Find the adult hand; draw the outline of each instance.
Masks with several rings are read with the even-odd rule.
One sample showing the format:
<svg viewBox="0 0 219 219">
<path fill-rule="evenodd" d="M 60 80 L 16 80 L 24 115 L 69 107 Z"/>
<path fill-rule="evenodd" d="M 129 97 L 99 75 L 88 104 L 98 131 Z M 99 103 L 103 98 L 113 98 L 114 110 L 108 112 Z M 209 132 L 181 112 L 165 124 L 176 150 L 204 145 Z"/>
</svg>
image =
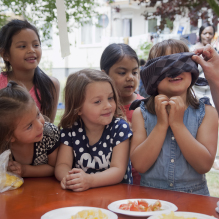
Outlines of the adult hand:
<svg viewBox="0 0 219 219">
<path fill-rule="evenodd" d="M 219 55 L 212 46 L 208 45 L 205 46 L 205 47 L 197 49 L 194 52 L 197 54 L 192 57 L 193 60 L 202 66 L 205 76 L 208 81 L 211 90 L 211 94 L 216 108 L 219 114 L 219 97 L 218 99 L 219 91 Z M 201 55 L 202 53 L 203 58 L 197 55 Z"/>
<path fill-rule="evenodd" d="M 199 48 L 194 51 L 197 55 L 192 56 L 192 59 L 199 64 L 200 64 L 203 69 L 205 76 L 209 83 L 212 81 L 219 80 L 219 55 L 216 51 L 211 45 L 208 44 L 204 47 Z M 203 58 L 199 56 L 200 55 L 204 56 L 203 57 Z"/>
</svg>

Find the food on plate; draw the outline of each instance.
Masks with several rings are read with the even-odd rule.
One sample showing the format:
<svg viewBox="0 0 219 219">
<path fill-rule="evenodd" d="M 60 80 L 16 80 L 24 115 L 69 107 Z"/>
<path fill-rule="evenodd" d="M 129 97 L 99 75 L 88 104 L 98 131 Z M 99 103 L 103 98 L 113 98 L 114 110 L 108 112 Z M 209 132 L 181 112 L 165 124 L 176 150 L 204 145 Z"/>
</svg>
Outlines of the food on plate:
<svg viewBox="0 0 219 219">
<path fill-rule="evenodd" d="M 195 217 L 188 217 L 190 218 L 181 216 L 176 216 L 173 211 L 171 213 L 167 215 L 168 214 L 163 214 L 160 216 L 158 217 L 161 219 L 198 219 Z"/>
<path fill-rule="evenodd" d="M 6 178 L 5 187 L 10 186 L 11 186 L 15 189 L 20 187 L 23 183 L 23 180 L 20 178 L 14 175 L 9 175 L 11 174 L 6 173 Z"/>
<path fill-rule="evenodd" d="M 84 210 L 80 211 L 75 215 L 71 216 L 71 219 L 108 219 L 108 216 L 100 210 L 99 209 L 97 210 Z"/>
<path fill-rule="evenodd" d="M 149 205 L 147 201 L 143 200 L 138 200 L 136 201 L 128 201 L 128 203 L 126 204 L 121 204 L 119 207 L 119 209 L 123 210 L 136 211 L 144 212 L 153 211 L 157 211 L 161 210 L 161 203 L 158 199 L 154 204 Z"/>
</svg>

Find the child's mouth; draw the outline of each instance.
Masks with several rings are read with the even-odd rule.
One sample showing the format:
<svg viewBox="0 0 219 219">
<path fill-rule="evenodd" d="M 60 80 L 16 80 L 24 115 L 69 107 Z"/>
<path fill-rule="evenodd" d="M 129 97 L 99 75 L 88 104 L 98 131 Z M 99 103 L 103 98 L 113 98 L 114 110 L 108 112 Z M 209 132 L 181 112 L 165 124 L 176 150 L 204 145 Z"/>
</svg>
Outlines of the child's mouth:
<svg viewBox="0 0 219 219">
<path fill-rule="evenodd" d="M 171 82 L 181 81 L 182 79 L 183 78 L 175 77 L 177 78 L 172 78 L 168 80 Z"/>
<path fill-rule="evenodd" d="M 102 116 L 107 117 L 111 115 L 111 112 L 103 114 L 102 115 Z"/>
<path fill-rule="evenodd" d="M 31 63 L 34 62 L 35 62 L 36 58 L 37 57 L 32 57 L 25 59 L 26 61 Z"/>
<path fill-rule="evenodd" d="M 37 138 L 42 136 L 43 135 L 43 131 L 42 133 L 36 136 Z"/>
</svg>

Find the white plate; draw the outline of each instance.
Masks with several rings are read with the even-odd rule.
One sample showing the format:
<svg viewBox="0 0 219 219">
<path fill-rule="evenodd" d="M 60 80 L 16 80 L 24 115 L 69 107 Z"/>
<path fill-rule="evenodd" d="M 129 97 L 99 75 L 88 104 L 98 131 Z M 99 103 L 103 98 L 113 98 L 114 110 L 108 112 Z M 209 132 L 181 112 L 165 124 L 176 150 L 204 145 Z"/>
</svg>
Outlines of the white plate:
<svg viewBox="0 0 219 219">
<path fill-rule="evenodd" d="M 100 210 L 107 215 L 109 219 L 118 219 L 118 216 L 114 213 L 108 210 L 102 208 L 90 207 L 82 206 L 78 207 L 74 206 L 76 207 L 68 207 L 56 209 L 48 212 L 44 214 L 41 218 L 42 219 L 70 219 L 71 217 L 72 216 L 76 214 L 80 211 L 85 210 Z"/>
<path fill-rule="evenodd" d="M 171 211 L 175 211 L 179 208 L 177 206 L 172 203 L 165 201 L 159 200 L 161 203 L 161 209 L 163 210 L 158 211 L 140 212 L 135 211 L 123 210 L 119 209 L 119 206 L 122 204 L 127 204 L 129 200 L 130 201 L 134 201 L 141 200 L 147 201 L 149 205 L 152 204 L 153 204 L 158 200 L 156 199 L 126 199 L 122 200 L 116 201 L 108 205 L 108 209 L 114 212 L 119 213 L 125 215 L 133 216 L 138 217 L 144 217 L 154 215 L 159 215 L 163 213 L 170 213 Z"/>
<path fill-rule="evenodd" d="M 191 212 L 182 212 L 178 211 L 180 212 L 174 212 L 174 215 L 179 216 L 184 216 L 182 217 L 189 218 L 187 217 L 191 218 L 194 217 L 198 219 L 216 219 L 215 217 L 203 214 Z M 152 216 L 147 219 L 161 219 L 163 218 L 162 215 L 154 215 L 156 216 Z"/>
</svg>

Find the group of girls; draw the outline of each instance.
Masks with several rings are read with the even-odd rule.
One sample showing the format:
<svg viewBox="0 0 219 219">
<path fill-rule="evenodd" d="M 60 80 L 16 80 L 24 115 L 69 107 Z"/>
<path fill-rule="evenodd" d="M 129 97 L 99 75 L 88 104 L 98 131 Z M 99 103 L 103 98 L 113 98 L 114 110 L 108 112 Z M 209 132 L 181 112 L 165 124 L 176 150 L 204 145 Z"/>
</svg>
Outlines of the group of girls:
<svg viewBox="0 0 219 219">
<path fill-rule="evenodd" d="M 126 44 L 111 44 L 103 52 L 100 63 L 101 71 L 85 69 L 68 76 L 64 91 L 65 97 L 65 110 L 58 127 L 49 122 L 54 121 L 58 101 L 59 89 L 59 83 L 55 78 L 49 77 L 38 67 L 41 56 L 41 49 L 39 36 L 36 28 L 26 21 L 13 20 L 0 29 L 0 54 L 7 68 L 0 74 L 0 146 L 1 152 L 10 148 L 12 156 L 7 169 L 23 177 L 39 177 L 55 175 L 60 182 L 63 189 L 69 189 L 75 191 L 83 191 L 91 188 L 115 184 L 121 182 L 159 188 L 205 195 L 209 195 L 205 175 L 210 170 L 216 154 L 217 140 L 218 115 L 215 109 L 209 105 L 207 99 L 196 100 L 192 87 L 198 77 L 197 67 L 188 48 L 183 42 L 176 40 L 167 40 L 153 46 L 150 52 L 148 61 L 141 71 L 141 78 L 145 88 L 150 97 L 145 99 L 135 92 L 137 88 L 140 75 L 138 58 L 134 50 Z"/>
</svg>

